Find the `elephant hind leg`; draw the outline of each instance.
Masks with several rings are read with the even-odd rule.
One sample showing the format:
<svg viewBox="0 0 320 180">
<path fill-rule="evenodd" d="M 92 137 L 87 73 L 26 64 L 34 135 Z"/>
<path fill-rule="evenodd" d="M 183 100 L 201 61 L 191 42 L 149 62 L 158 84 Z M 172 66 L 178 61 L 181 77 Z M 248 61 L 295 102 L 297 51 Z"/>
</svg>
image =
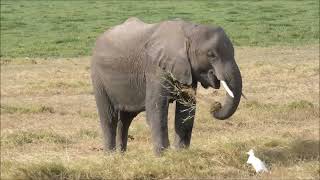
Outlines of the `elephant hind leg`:
<svg viewBox="0 0 320 180">
<path fill-rule="evenodd" d="M 95 86 L 94 92 L 97 106 L 97 107 L 101 125 L 103 133 L 104 141 L 104 149 L 107 151 L 114 151 L 116 148 L 116 133 L 118 117 L 118 113 L 114 108 L 106 92 L 103 87 Z"/>
<path fill-rule="evenodd" d="M 117 128 L 118 128 L 117 135 L 117 143 L 120 150 L 122 152 L 126 151 L 127 147 L 128 133 L 129 127 L 133 119 L 138 113 L 134 112 L 130 112 L 120 111 L 119 116 L 119 118 Z"/>
</svg>

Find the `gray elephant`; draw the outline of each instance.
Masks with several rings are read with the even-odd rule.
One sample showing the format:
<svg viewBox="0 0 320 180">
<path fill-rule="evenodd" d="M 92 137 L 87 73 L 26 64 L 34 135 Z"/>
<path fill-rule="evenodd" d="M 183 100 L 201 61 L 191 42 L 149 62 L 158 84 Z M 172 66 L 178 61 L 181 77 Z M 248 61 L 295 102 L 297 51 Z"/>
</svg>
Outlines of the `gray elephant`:
<svg viewBox="0 0 320 180">
<path fill-rule="evenodd" d="M 91 63 L 91 75 L 98 112 L 104 136 L 104 149 L 110 151 L 116 150 L 116 141 L 121 151 L 125 151 L 127 146 L 128 130 L 132 120 L 139 112 L 146 111 L 146 119 L 151 128 L 152 138 L 156 155 L 160 153 L 169 146 L 168 131 L 168 105 L 175 100 L 169 90 L 170 84 L 166 80 L 167 74 L 171 74 L 180 84 L 196 89 L 199 81 L 204 88 L 212 87 L 218 89 L 221 83 L 227 91 L 224 103 L 220 109 L 212 113 L 215 118 L 221 120 L 229 118 L 237 109 L 242 93 L 242 80 L 240 72 L 234 58 L 234 49 L 231 42 L 221 27 L 196 24 L 179 20 L 165 21 L 153 24 L 147 24 L 136 18 L 130 18 L 123 23 L 111 28 L 101 35 L 96 42 Z M 182 148 L 189 147 L 192 132 L 195 110 L 188 111 L 189 106 L 176 101 L 175 120 L 175 140 L 174 144 L 176 148 Z M 192 117 L 186 121 L 183 120 L 187 117 Z"/>
</svg>

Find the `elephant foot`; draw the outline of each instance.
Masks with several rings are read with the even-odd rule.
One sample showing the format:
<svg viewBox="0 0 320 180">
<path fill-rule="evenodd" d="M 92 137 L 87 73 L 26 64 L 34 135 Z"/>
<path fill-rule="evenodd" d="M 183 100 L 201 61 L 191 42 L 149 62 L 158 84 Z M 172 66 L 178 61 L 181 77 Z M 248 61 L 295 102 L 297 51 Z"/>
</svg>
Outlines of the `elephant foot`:
<svg viewBox="0 0 320 180">
<path fill-rule="evenodd" d="M 180 131 L 176 131 L 175 139 L 174 141 L 174 145 L 175 149 L 179 150 L 180 149 L 185 149 L 189 148 L 191 140 L 192 129 L 191 128 L 188 130 Z"/>
<path fill-rule="evenodd" d="M 164 154 L 163 153 L 167 150 L 169 146 L 157 146 L 155 147 L 154 148 L 154 152 L 156 156 L 160 156 Z"/>
<path fill-rule="evenodd" d="M 115 152 L 116 150 L 116 145 L 114 139 L 113 141 L 109 142 L 111 141 L 105 142 L 103 149 L 105 152 Z"/>
<path fill-rule="evenodd" d="M 116 153 L 116 148 L 111 149 L 107 148 L 105 148 L 103 149 L 105 154 L 112 154 Z"/>
<path fill-rule="evenodd" d="M 188 149 L 190 147 L 184 144 L 178 144 L 174 146 L 175 150 L 177 150 Z"/>
<path fill-rule="evenodd" d="M 176 150 L 186 149 L 189 148 L 190 143 L 188 143 L 184 140 L 179 140 L 181 141 L 175 142 L 174 147 Z"/>
</svg>

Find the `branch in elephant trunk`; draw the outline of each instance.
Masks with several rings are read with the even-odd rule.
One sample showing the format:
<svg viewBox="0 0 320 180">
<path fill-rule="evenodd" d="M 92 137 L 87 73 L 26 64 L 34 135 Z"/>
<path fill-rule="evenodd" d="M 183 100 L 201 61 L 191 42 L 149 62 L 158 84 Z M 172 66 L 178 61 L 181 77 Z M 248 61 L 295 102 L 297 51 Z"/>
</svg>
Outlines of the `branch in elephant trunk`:
<svg viewBox="0 0 320 180">
<path fill-rule="evenodd" d="M 171 97 L 173 97 L 176 101 L 185 106 L 188 107 L 190 107 L 186 109 L 182 111 L 184 112 L 187 111 L 191 113 L 193 111 L 196 109 L 196 95 L 195 91 L 191 86 L 187 86 L 180 83 L 172 74 L 173 73 L 168 73 L 163 77 L 164 79 L 164 83 L 162 83 L 162 86 L 166 88 L 170 93 Z M 193 118 L 193 115 L 191 115 L 184 119 L 184 122 L 188 120 Z"/>
</svg>

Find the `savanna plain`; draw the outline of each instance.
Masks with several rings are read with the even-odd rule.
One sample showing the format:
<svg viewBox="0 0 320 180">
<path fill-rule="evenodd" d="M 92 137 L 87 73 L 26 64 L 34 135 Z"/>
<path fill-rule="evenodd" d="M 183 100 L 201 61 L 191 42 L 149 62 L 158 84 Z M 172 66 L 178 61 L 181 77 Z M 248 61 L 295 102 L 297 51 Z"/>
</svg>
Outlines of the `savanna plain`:
<svg viewBox="0 0 320 180">
<path fill-rule="evenodd" d="M 172 2 L 162 1 L 104 1 L 1 1 L 1 179 L 175 179 L 180 178 L 195 179 L 199 178 L 216 179 L 319 179 L 319 37 L 319 1 L 255 1 L 176 1 Z M 199 88 L 197 92 L 197 110 L 190 149 L 179 151 L 170 148 L 161 158 L 153 155 L 150 129 L 145 121 L 145 114 L 142 113 L 134 119 L 129 131 L 128 151 L 124 153 L 105 153 L 102 149 L 102 137 L 90 79 L 90 52 L 96 36 L 112 25 L 120 23 L 130 16 L 136 16 L 147 22 L 153 22 L 178 17 L 200 23 L 222 25 L 235 45 L 235 56 L 243 77 L 243 89 L 246 99 L 243 98 L 236 112 L 229 120 L 221 121 L 213 119 L 209 112 L 211 102 L 221 100 L 226 91 Z M 246 152 L 251 148 L 255 150 L 257 156 L 267 163 L 270 173 L 256 174 L 250 165 L 246 164 L 248 156 Z M 169 110 L 169 135 L 172 143 L 174 131 L 174 103 Z"/>
</svg>

